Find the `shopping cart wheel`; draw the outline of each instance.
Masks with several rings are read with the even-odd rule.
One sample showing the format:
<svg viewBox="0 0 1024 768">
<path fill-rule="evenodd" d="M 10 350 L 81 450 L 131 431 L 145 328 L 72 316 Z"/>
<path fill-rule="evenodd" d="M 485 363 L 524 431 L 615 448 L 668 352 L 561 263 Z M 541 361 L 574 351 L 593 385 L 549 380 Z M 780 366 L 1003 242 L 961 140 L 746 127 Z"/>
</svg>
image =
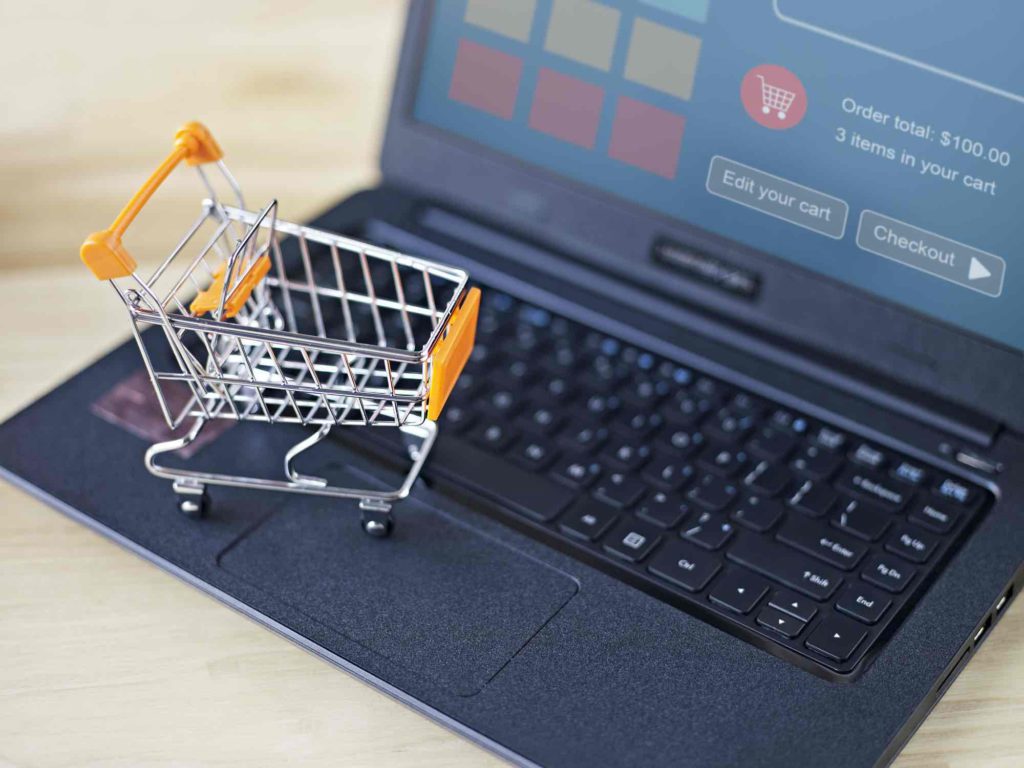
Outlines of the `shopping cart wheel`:
<svg viewBox="0 0 1024 768">
<path fill-rule="evenodd" d="M 777 116 L 779 120 L 785 120 L 787 115 L 787 113 L 783 111 L 777 112 Z"/>
<path fill-rule="evenodd" d="M 174 489 L 178 497 L 178 510 L 187 517 L 198 519 L 204 518 L 209 507 L 209 497 L 204 486 L 187 486 L 175 484 Z"/>
<path fill-rule="evenodd" d="M 376 538 L 386 538 L 391 534 L 394 524 L 389 505 L 363 501 L 360 505 L 362 512 L 361 524 L 365 533 Z"/>
</svg>

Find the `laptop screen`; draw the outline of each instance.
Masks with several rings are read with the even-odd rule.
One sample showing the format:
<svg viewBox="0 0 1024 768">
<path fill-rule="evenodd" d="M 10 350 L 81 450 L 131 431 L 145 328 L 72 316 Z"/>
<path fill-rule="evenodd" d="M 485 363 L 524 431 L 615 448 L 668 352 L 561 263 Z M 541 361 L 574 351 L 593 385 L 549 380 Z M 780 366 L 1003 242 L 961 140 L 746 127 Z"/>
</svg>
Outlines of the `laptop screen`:
<svg viewBox="0 0 1024 768">
<path fill-rule="evenodd" d="M 721 0 L 437 0 L 414 109 L 415 118 L 569 179 L 743 243 L 1011 347 L 1024 350 L 1024 257 L 1020 257 L 1024 192 L 1024 48 L 1024 5 L 988 0 L 861 0 L 856 3 L 824 3 L 819 0 L 763 0 L 738 4 Z"/>
</svg>

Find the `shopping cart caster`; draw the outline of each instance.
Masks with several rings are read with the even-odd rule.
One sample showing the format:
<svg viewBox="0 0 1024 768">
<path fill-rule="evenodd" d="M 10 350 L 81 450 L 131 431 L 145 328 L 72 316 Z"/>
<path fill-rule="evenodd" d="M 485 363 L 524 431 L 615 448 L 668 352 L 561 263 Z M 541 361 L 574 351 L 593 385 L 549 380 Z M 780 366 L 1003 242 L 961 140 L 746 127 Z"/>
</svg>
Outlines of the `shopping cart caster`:
<svg viewBox="0 0 1024 768">
<path fill-rule="evenodd" d="M 178 497 L 178 509 L 184 515 L 191 518 L 198 519 L 204 518 L 209 507 L 209 497 L 204 486 L 179 483 L 174 483 L 174 490 Z"/>
<path fill-rule="evenodd" d="M 389 505 L 371 501 L 365 500 L 359 504 L 362 512 L 361 524 L 365 533 L 376 538 L 386 538 L 391 534 L 394 524 Z"/>
</svg>

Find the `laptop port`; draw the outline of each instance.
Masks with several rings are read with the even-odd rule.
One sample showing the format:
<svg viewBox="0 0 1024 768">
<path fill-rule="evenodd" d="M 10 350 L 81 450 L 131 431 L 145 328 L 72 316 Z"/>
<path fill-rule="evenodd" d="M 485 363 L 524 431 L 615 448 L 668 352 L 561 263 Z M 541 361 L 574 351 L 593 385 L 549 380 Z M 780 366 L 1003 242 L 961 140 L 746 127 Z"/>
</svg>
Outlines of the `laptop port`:
<svg viewBox="0 0 1024 768">
<path fill-rule="evenodd" d="M 995 612 L 997 615 L 1001 613 L 1013 596 L 1014 590 L 1013 584 L 1007 590 L 1004 595 L 1000 597 L 995 607 Z"/>
<path fill-rule="evenodd" d="M 990 627 L 992 622 L 992 617 L 990 614 L 985 620 L 983 624 L 977 630 L 973 638 L 973 642 L 976 646 Z"/>
</svg>

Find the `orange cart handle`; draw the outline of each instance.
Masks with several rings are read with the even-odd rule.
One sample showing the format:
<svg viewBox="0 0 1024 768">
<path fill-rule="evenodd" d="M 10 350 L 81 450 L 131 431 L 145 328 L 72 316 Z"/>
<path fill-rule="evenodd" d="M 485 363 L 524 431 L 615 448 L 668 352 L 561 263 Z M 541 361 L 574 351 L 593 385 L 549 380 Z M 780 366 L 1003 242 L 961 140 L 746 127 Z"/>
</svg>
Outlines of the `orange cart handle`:
<svg viewBox="0 0 1024 768">
<path fill-rule="evenodd" d="M 125 206 L 108 229 L 89 234 L 80 249 L 80 258 L 99 280 L 109 280 L 127 276 L 133 273 L 138 264 L 122 245 L 122 238 L 136 217 L 161 185 L 182 160 L 192 166 L 218 161 L 223 157 L 223 152 L 207 128 L 198 122 L 188 122 L 175 133 L 174 148 Z"/>
</svg>

